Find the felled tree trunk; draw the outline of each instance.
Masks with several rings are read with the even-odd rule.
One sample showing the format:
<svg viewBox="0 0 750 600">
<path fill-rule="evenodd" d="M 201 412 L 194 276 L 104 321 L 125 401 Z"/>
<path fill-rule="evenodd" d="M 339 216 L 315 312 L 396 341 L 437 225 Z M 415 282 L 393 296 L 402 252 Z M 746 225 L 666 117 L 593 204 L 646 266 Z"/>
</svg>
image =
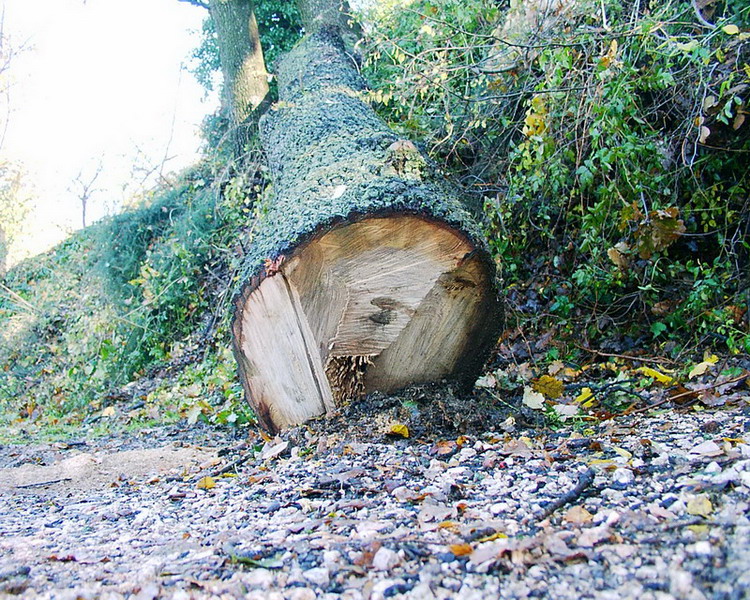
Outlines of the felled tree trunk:
<svg viewBox="0 0 750 600">
<path fill-rule="evenodd" d="M 310 36 L 284 58 L 278 69 L 280 101 L 261 121 L 261 130 L 276 193 L 266 214 L 259 220 L 235 301 L 233 344 L 245 392 L 262 425 L 272 432 L 336 410 L 338 406 L 370 391 L 393 391 L 411 384 L 445 379 L 472 384 L 496 339 L 499 307 L 493 266 L 478 228 L 457 198 L 456 191 L 442 180 L 414 145 L 391 132 L 360 97 L 366 87 L 335 29 L 322 29 Z"/>
</svg>

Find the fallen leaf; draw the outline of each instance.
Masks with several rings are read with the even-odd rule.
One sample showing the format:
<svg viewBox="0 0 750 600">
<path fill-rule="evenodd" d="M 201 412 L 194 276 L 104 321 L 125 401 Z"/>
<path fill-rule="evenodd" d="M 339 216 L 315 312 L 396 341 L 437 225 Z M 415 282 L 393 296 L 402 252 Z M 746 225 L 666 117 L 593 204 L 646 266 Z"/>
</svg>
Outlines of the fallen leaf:
<svg viewBox="0 0 750 600">
<path fill-rule="evenodd" d="M 116 411 L 114 406 L 108 406 L 101 413 L 102 417 L 112 417 L 116 415 Z"/>
<path fill-rule="evenodd" d="M 530 408 L 534 410 L 540 410 L 544 408 L 545 399 L 543 394 L 535 391 L 529 386 L 524 386 L 524 394 L 522 400 L 523 404 Z"/>
<path fill-rule="evenodd" d="M 668 391 L 669 399 L 677 404 L 685 404 L 696 400 L 699 396 L 697 391 L 688 389 L 679 383 L 675 388 Z"/>
<path fill-rule="evenodd" d="M 503 447 L 502 453 L 508 455 L 513 456 L 528 457 L 532 456 L 532 451 L 530 446 L 522 440 L 512 440 L 505 443 Z"/>
<path fill-rule="evenodd" d="M 645 375 L 654 379 L 660 383 L 664 385 L 671 385 L 676 382 L 673 377 L 658 370 L 648 367 L 641 367 L 636 370 Z"/>
<path fill-rule="evenodd" d="M 686 528 L 698 536 L 703 536 L 707 534 L 710 528 L 706 525 L 700 524 L 695 525 L 691 525 Z"/>
<path fill-rule="evenodd" d="M 563 421 L 570 417 L 575 416 L 579 413 L 579 407 L 574 405 L 564 404 L 558 404 L 554 406 L 554 410 L 561 419 Z"/>
<path fill-rule="evenodd" d="M 409 429 L 405 424 L 401 423 L 393 423 L 390 427 L 388 434 L 390 435 L 399 436 L 405 438 L 409 438 Z"/>
<path fill-rule="evenodd" d="M 690 371 L 688 375 L 689 379 L 705 374 L 712 366 L 718 362 L 718 358 L 716 355 L 712 355 L 702 362 L 695 365 Z"/>
<path fill-rule="evenodd" d="M 615 446 L 611 449 L 619 456 L 627 461 L 631 459 L 632 457 L 632 453 L 620 447 Z"/>
<path fill-rule="evenodd" d="M 594 395 L 592 391 L 589 387 L 583 387 L 579 395 L 575 398 L 575 402 L 582 405 L 585 408 L 589 408 L 595 404 L 595 399 Z"/>
<path fill-rule="evenodd" d="M 550 375 L 543 375 L 532 384 L 533 389 L 538 392 L 551 399 L 556 399 L 563 395 L 564 385 L 562 381 Z"/>
<path fill-rule="evenodd" d="M 485 388 L 492 388 L 496 387 L 496 381 L 495 377 L 491 374 L 486 374 L 476 380 L 475 385 L 476 387 Z"/>
<path fill-rule="evenodd" d="M 203 410 L 202 406 L 198 404 L 194 404 L 188 411 L 186 415 L 186 420 L 189 425 L 194 425 L 197 421 Z"/>
<path fill-rule="evenodd" d="M 705 126 L 701 126 L 700 129 L 699 139 L 699 143 L 704 144 L 710 135 L 711 132 L 709 128 Z"/>
<path fill-rule="evenodd" d="M 457 445 L 454 441 L 450 440 L 441 440 L 435 443 L 434 449 L 435 453 L 441 456 L 453 453 L 457 450 Z"/>
<path fill-rule="evenodd" d="M 275 439 L 265 444 L 258 457 L 260 461 L 268 460 L 279 456 L 285 452 L 289 446 L 289 441 L 282 441 L 275 443 L 280 438 L 275 438 Z"/>
<path fill-rule="evenodd" d="M 723 32 L 727 34 L 728 35 L 735 35 L 739 33 L 739 29 L 737 25 L 733 24 L 727 24 L 722 28 Z"/>
<path fill-rule="evenodd" d="M 213 489 L 216 485 L 215 481 L 211 476 L 206 476 L 199 480 L 197 484 L 198 489 L 202 489 L 207 490 Z"/>
<path fill-rule="evenodd" d="M 609 258 L 615 266 L 617 266 L 620 270 L 625 271 L 629 268 L 629 261 L 626 255 L 619 251 L 618 247 L 612 247 L 607 250 L 607 254 Z"/>
<path fill-rule="evenodd" d="M 564 363 L 560 360 L 556 360 L 551 363 L 548 367 L 548 375 L 554 376 L 561 372 L 565 367 Z"/>
<path fill-rule="evenodd" d="M 71 554 L 72 555 L 66 555 L 60 556 L 53 554 L 49 556 L 48 555 L 47 560 L 57 562 L 76 562 L 77 560 L 76 556 Z"/>
<path fill-rule="evenodd" d="M 694 516 L 708 517 L 713 511 L 713 507 L 711 502 L 707 495 L 703 494 L 693 497 L 688 501 L 686 509 L 687 513 Z"/>
<path fill-rule="evenodd" d="M 592 521 L 593 515 L 582 506 L 572 506 L 566 513 L 563 518 L 566 522 L 574 524 L 584 524 Z"/>
<path fill-rule="evenodd" d="M 462 543 L 460 544 L 453 544 L 449 546 L 449 550 L 457 557 L 469 555 L 474 551 L 471 545 L 467 543 Z"/>
</svg>

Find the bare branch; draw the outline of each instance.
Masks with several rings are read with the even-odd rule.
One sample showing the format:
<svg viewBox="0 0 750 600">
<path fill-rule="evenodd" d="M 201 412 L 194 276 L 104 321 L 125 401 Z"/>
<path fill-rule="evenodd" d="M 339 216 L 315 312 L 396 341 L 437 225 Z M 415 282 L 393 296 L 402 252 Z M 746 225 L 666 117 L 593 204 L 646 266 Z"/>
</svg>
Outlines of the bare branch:
<svg viewBox="0 0 750 600">
<path fill-rule="evenodd" d="M 716 27 L 715 25 L 706 20 L 701 11 L 701 7 L 698 4 L 696 0 L 692 0 L 691 3 L 696 17 L 701 24 L 705 27 L 713 29 Z"/>
</svg>

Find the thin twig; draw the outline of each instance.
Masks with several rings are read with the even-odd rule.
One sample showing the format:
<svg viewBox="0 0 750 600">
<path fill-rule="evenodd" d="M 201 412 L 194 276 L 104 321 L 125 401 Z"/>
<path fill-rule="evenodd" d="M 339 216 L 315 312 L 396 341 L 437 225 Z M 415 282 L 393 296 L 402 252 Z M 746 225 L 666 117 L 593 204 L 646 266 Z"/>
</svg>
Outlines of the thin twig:
<svg viewBox="0 0 750 600">
<path fill-rule="evenodd" d="M 567 504 L 572 503 L 582 496 L 584 492 L 593 482 L 595 478 L 595 471 L 589 468 L 581 474 L 577 483 L 574 488 L 565 493 L 554 501 L 542 511 L 539 515 L 535 517 L 537 521 L 541 521 L 549 517 L 556 511 Z"/>
<path fill-rule="evenodd" d="M 628 414 L 635 414 L 649 411 L 662 405 L 670 401 L 674 401 L 686 397 L 723 386 L 738 382 L 743 380 L 750 376 L 750 373 L 746 372 L 743 374 L 727 381 L 716 383 L 701 389 L 684 391 L 673 396 L 668 396 L 659 401 L 648 406 L 630 411 Z"/>
<path fill-rule="evenodd" d="M 61 478 L 57 479 L 43 482 L 34 483 L 19 485 L 15 486 L 16 488 L 21 489 L 39 487 L 43 487 L 54 484 L 67 481 L 72 481 L 72 478 Z"/>
<path fill-rule="evenodd" d="M 596 350 L 574 343 L 575 346 L 590 353 L 605 357 L 611 357 L 629 359 L 629 360 L 659 364 L 664 362 L 672 364 L 675 364 L 675 361 L 663 357 L 655 358 L 650 358 L 619 354 L 611 353 L 606 353 Z"/>
</svg>

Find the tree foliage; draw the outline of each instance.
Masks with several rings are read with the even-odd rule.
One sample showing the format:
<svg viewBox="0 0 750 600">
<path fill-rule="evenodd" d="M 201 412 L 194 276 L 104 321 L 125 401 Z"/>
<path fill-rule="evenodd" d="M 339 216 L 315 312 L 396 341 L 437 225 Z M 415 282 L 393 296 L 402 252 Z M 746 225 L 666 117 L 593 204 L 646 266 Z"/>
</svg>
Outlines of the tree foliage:
<svg viewBox="0 0 750 600">
<path fill-rule="evenodd" d="M 505 280 L 517 324 L 530 330 L 534 324 L 582 333 L 585 340 L 596 341 L 628 334 L 643 343 L 686 340 L 750 351 L 747 322 L 749 190 L 747 155 L 750 150 L 750 123 L 745 122 L 750 81 L 750 10 L 744 2 L 706 2 L 699 22 L 693 3 L 670 0 L 662 3 L 575 2 L 551 16 L 530 10 L 549 3 L 531 0 L 503 9 L 490 0 L 418 0 L 381 14 L 365 46 L 367 75 L 373 84 L 371 98 L 394 127 L 424 140 L 434 156 L 461 179 L 470 195 L 484 207 L 490 239 Z"/>
</svg>

